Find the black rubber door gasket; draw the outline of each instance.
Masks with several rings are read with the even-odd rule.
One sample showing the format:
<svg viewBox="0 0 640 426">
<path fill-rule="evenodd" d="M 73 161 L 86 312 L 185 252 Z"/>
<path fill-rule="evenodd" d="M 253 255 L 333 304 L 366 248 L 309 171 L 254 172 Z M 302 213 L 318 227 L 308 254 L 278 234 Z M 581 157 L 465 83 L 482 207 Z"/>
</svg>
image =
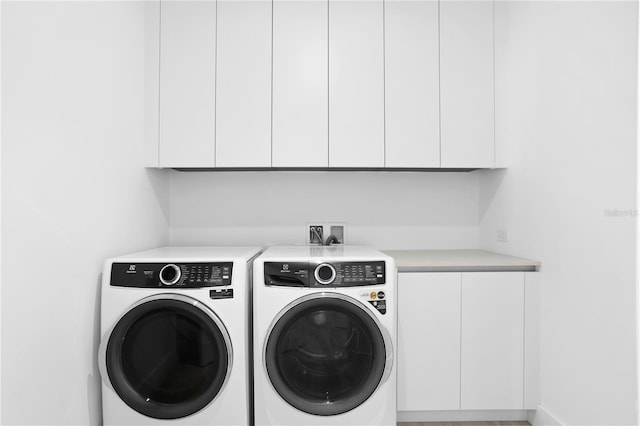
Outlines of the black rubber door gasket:
<svg viewBox="0 0 640 426">
<path fill-rule="evenodd" d="M 112 330 L 106 350 L 106 366 L 109 378 L 115 391 L 128 406 L 146 416 L 159 419 L 177 419 L 196 413 L 208 405 L 218 395 L 226 380 L 230 366 L 230 350 L 222 330 L 212 319 L 208 313 L 186 301 L 168 298 L 148 301 L 133 308 L 121 318 Z"/>
<path fill-rule="evenodd" d="M 292 406 L 309 414 L 327 416 L 340 414 L 356 408 L 368 399 L 377 388 L 385 372 L 386 356 L 384 339 L 379 327 L 364 308 L 343 299 L 331 297 L 320 297 L 301 302 L 284 313 L 273 326 L 265 347 L 265 364 L 271 384 L 281 397 Z"/>
</svg>

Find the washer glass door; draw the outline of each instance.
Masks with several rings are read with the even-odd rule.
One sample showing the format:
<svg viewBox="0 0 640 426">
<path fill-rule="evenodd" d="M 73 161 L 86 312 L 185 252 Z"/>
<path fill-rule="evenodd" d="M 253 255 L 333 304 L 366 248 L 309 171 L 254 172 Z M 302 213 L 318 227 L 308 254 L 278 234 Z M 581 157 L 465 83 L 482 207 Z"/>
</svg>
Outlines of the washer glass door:
<svg viewBox="0 0 640 426">
<path fill-rule="evenodd" d="M 296 304 L 285 311 L 275 322 L 268 337 L 265 348 L 265 364 L 269 378 L 274 388 L 284 400 L 297 409 L 315 415 L 336 415 L 352 410 L 368 399 L 377 388 L 385 372 L 386 358 L 385 341 L 379 325 L 372 315 L 355 300 L 351 301 L 346 296 L 322 294 L 324 296 L 311 298 Z"/>
<path fill-rule="evenodd" d="M 178 295 L 166 295 L 139 304 L 130 310 L 117 322 L 110 335 L 105 354 L 107 374 L 114 389 L 123 401 L 133 409 L 147 416 L 160 419 L 174 419 L 187 416 L 204 408 L 218 395 L 224 384 L 230 370 L 231 348 L 228 333 L 215 314 L 194 300 Z"/>
</svg>

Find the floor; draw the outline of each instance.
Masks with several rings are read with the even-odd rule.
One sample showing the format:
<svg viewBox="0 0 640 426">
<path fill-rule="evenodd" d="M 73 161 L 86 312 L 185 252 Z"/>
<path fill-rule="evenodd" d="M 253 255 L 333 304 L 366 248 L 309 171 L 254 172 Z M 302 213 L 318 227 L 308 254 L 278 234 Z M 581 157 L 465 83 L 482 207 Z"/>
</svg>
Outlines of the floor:
<svg viewBox="0 0 640 426">
<path fill-rule="evenodd" d="M 530 423 L 526 421 L 494 421 L 490 422 L 476 421 L 471 421 L 467 422 L 405 422 L 396 424 L 399 426 L 530 426 Z"/>
</svg>

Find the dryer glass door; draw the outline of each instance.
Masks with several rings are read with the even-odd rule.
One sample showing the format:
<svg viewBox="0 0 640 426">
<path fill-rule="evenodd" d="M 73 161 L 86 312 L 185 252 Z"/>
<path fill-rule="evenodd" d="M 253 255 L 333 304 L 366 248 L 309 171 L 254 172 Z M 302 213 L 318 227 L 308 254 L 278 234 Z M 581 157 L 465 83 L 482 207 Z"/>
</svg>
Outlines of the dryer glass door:
<svg viewBox="0 0 640 426">
<path fill-rule="evenodd" d="M 265 347 L 265 364 L 270 381 L 282 398 L 295 408 L 314 415 L 335 415 L 349 411 L 366 401 L 378 387 L 385 371 L 386 357 L 385 342 L 378 323 L 357 301 L 350 301 L 346 298 L 327 297 L 323 296 L 304 301 L 291 307 L 278 318 L 272 328 Z"/>
<path fill-rule="evenodd" d="M 175 299 L 169 296 L 139 304 L 129 311 L 118 321 L 110 335 L 106 350 L 106 366 L 109 379 L 115 391 L 126 404 L 140 413 L 153 418 L 164 419 L 174 419 L 187 416 L 204 408 L 218 395 L 224 384 L 230 368 L 231 352 L 229 336 L 218 318 L 205 307 L 201 308 L 187 299 L 176 295 Z"/>
</svg>

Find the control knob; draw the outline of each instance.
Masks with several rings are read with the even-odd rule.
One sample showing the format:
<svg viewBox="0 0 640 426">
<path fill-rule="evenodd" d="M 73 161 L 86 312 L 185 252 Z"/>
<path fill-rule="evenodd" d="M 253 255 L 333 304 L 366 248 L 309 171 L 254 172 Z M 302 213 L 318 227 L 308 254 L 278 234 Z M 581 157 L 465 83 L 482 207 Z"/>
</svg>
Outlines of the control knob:
<svg viewBox="0 0 640 426">
<path fill-rule="evenodd" d="M 181 276 L 181 269 L 177 265 L 173 264 L 166 264 L 160 271 L 160 282 L 165 285 L 172 285 L 176 284 L 179 280 Z"/>
<path fill-rule="evenodd" d="M 317 282 L 321 284 L 326 285 L 330 284 L 334 281 L 336 277 L 336 273 L 335 268 L 331 265 L 327 263 L 322 263 L 316 267 L 314 272 L 314 276 Z"/>
</svg>

